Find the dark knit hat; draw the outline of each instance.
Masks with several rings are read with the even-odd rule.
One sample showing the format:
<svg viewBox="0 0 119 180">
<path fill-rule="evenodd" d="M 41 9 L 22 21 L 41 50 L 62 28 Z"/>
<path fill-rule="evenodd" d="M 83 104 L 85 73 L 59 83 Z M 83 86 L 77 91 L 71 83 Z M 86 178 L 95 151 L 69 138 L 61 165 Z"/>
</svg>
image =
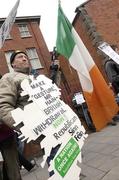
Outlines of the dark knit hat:
<svg viewBox="0 0 119 180">
<path fill-rule="evenodd" d="M 26 55 L 27 57 L 28 55 L 27 56 L 26 52 L 19 50 L 17 50 L 13 52 L 10 58 L 10 61 L 11 67 L 16 55 L 20 53 L 22 53 Z"/>
</svg>

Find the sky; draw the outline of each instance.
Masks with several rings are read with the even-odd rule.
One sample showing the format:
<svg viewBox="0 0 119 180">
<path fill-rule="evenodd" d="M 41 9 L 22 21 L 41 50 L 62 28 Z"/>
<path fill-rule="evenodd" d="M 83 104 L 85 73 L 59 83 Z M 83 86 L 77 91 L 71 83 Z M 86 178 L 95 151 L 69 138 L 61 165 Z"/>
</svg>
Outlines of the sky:
<svg viewBox="0 0 119 180">
<path fill-rule="evenodd" d="M 40 15 L 41 17 L 40 24 L 40 28 L 44 38 L 49 50 L 52 51 L 54 46 L 55 46 L 56 41 L 57 29 L 57 16 L 58 0 L 20 0 L 20 2 L 17 13 L 17 16 L 31 16 Z M 61 0 L 61 5 L 64 12 L 68 19 L 72 22 L 75 16 L 75 10 L 78 6 L 88 0 Z M 2 0 L 2 2 L 0 8 L 0 18 L 6 18 L 8 15 L 10 11 L 16 2 L 18 0 Z"/>
</svg>

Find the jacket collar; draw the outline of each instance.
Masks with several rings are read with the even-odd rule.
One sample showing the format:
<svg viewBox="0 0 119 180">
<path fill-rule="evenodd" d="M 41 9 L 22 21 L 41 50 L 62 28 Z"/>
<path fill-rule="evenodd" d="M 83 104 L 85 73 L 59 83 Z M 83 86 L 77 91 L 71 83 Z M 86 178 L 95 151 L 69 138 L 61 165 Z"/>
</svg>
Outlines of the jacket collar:
<svg viewBox="0 0 119 180">
<path fill-rule="evenodd" d="M 15 73 L 16 72 L 20 72 L 28 75 L 30 74 L 30 68 L 14 68 Z"/>
</svg>

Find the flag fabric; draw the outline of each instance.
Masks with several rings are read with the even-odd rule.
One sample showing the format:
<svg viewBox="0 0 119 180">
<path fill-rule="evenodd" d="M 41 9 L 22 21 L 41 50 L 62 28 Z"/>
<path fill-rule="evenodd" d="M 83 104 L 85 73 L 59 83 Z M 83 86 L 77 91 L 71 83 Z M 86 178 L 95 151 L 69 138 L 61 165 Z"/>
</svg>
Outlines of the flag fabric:
<svg viewBox="0 0 119 180">
<path fill-rule="evenodd" d="M 19 7 L 20 0 L 17 0 L 17 1 L 14 6 L 10 12 L 8 16 L 2 25 L 0 29 L 0 47 L 1 49 L 3 45 L 5 40 L 9 34 L 11 30 L 11 29 L 16 17 L 17 11 L 18 5 Z"/>
<path fill-rule="evenodd" d="M 91 56 L 82 41 L 70 22 L 69 21 L 65 15 L 62 9 L 60 3 L 59 5 L 58 12 L 57 33 L 56 47 L 58 52 L 59 53 L 65 57 L 69 62 L 72 67 L 77 71 L 79 78 L 83 91 L 84 96 L 87 103 L 90 114 L 97 131 L 103 128 L 107 123 L 111 121 L 112 117 L 117 113 L 119 108 L 118 107 L 116 103 L 112 92 L 109 88 L 102 76 L 100 72 L 94 62 Z"/>
</svg>

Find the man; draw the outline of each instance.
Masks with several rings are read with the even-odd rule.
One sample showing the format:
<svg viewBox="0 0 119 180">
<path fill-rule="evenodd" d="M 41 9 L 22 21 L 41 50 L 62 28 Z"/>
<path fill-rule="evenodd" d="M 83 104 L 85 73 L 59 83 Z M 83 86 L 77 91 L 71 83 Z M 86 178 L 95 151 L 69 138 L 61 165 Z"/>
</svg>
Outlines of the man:
<svg viewBox="0 0 119 180">
<path fill-rule="evenodd" d="M 50 78 L 52 81 L 52 83 L 56 83 L 57 86 L 60 86 L 61 78 L 61 71 L 60 64 L 58 58 L 59 55 L 56 50 L 56 47 L 54 47 L 53 52 L 51 58 L 52 63 L 51 63 L 50 67 L 51 73 Z"/>
<path fill-rule="evenodd" d="M 11 111 L 19 107 L 23 109 L 26 104 L 28 104 L 27 100 L 28 98 L 27 96 L 23 97 L 19 96 L 22 90 L 20 85 L 22 81 L 26 78 L 29 78 L 30 68 L 28 57 L 26 53 L 22 51 L 16 51 L 14 52 L 13 52 L 10 58 L 10 62 L 12 67 L 14 70 L 14 72 L 5 74 L 1 79 L 0 82 L 0 150 L 2 154 L 5 163 L 4 164 L 7 175 L 9 180 L 21 180 L 20 170 L 19 165 L 18 159 L 18 155 L 15 137 L 14 132 L 14 126 L 13 126 L 15 122 L 11 115 Z M 2 178 L 5 179 L 5 178 L 6 177 Z"/>
<path fill-rule="evenodd" d="M 104 65 L 105 71 L 107 75 L 108 79 L 111 84 L 115 94 L 116 96 L 119 92 L 119 64 L 118 64 L 111 59 L 110 59 L 106 61 Z M 119 53 L 118 49 L 116 45 L 113 45 L 111 46 L 113 50 L 117 53 Z"/>
<path fill-rule="evenodd" d="M 108 79 L 110 83 L 110 86 L 114 93 L 115 97 L 116 100 L 119 105 L 118 95 L 119 91 L 119 64 L 118 64 L 114 61 L 111 59 L 109 59 L 105 62 L 104 67 L 105 71 L 107 75 Z M 118 121 L 119 119 L 119 115 L 116 115 L 113 119 L 111 123 L 112 125 L 116 125 L 117 124 L 113 121 Z M 111 47 L 118 55 L 119 53 L 119 51 L 117 46 L 115 45 L 111 45 Z"/>
</svg>

